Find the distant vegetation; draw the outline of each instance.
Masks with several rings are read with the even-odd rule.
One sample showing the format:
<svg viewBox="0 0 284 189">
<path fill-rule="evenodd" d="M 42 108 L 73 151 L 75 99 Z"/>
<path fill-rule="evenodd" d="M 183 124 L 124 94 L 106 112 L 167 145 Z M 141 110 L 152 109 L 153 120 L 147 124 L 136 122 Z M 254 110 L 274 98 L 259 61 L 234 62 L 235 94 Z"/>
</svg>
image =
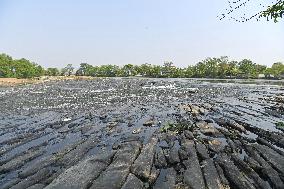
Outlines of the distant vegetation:
<svg viewBox="0 0 284 189">
<path fill-rule="evenodd" d="M 138 76 L 158 78 L 284 78 L 284 64 L 280 62 L 274 63 L 271 68 L 266 66 L 257 64 L 248 59 L 245 59 L 239 62 L 238 61 L 230 60 L 225 56 L 218 58 L 207 58 L 195 65 L 191 65 L 186 68 L 178 68 L 171 62 L 164 62 L 164 66 L 147 64 L 137 65 L 128 64 L 120 67 L 115 65 L 109 65 L 95 66 L 85 63 L 81 63 L 79 69 L 75 70 L 73 66 L 69 63 L 64 69 L 50 68 L 45 69 L 39 65 L 28 60 L 24 59 L 15 60 L 11 57 L 5 54 L 0 54 L 0 77 L 30 78 L 42 76 L 69 76 L 73 74 L 80 76 L 107 77 L 121 77 Z"/>
</svg>

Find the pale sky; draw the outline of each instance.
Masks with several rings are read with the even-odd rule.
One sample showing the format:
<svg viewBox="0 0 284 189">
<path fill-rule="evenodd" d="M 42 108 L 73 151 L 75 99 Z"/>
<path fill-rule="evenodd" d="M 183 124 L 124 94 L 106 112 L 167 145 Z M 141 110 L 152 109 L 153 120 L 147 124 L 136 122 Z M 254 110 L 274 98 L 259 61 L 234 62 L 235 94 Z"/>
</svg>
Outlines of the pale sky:
<svg viewBox="0 0 284 189">
<path fill-rule="evenodd" d="M 173 61 L 176 66 L 184 67 L 194 64 L 207 57 L 217 57 L 226 55 L 233 59 L 240 60 L 244 58 L 248 58 L 259 64 L 270 65 L 274 62 L 280 61 L 284 62 L 284 18 L 278 23 L 263 21 L 258 22 L 254 20 L 244 23 L 240 23 L 227 19 L 220 21 L 217 17 L 228 8 L 227 0 L 202 0 L 198 1 L 193 0 L 88 0 L 0 0 L 0 53 L 6 53 L 15 58 L 26 58 L 45 67 L 62 67 L 69 63 L 78 66 L 82 61 L 93 65 L 112 64 L 122 65 L 127 64 L 141 64 L 146 63 L 161 64 L 165 61 Z M 244 9 L 249 13 L 255 11 L 255 6 L 248 6 Z"/>
</svg>

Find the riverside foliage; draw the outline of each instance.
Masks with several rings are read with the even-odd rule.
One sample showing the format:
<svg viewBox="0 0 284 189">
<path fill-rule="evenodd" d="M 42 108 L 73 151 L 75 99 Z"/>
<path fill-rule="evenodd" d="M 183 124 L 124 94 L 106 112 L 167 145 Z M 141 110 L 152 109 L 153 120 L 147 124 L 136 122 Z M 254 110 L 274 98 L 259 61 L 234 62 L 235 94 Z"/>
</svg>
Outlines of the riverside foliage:
<svg viewBox="0 0 284 189">
<path fill-rule="evenodd" d="M 270 67 L 257 64 L 247 58 L 240 61 L 230 60 L 226 55 L 219 58 L 207 58 L 194 65 L 190 65 L 185 68 L 179 68 L 174 66 L 173 62 L 164 62 L 163 66 L 159 65 L 153 65 L 147 63 L 140 65 L 127 64 L 123 66 L 111 65 L 94 66 L 86 63 L 81 63 L 79 68 L 76 71 L 70 63 L 65 67 L 61 69 L 55 68 L 49 68 L 45 69 L 41 66 L 28 60 L 24 59 L 14 60 L 11 56 L 4 54 L 0 54 L 0 77 L 32 78 L 46 75 L 47 76 L 54 76 L 75 74 L 79 76 L 108 77 L 121 77 L 138 76 L 158 78 L 260 78 L 281 78 L 284 74 L 284 64 L 280 62 L 275 63 Z"/>
</svg>

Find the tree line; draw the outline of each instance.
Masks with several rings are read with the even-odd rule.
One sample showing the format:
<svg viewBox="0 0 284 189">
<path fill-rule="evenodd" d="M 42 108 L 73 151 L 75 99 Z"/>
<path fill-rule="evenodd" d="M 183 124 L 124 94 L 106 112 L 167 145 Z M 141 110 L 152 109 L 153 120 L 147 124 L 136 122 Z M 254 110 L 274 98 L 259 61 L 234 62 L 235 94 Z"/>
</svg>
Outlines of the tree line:
<svg viewBox="0 0 284 189">
<path fill-rule="evenodd" d="M 179 68 L 174 66 L 173 62 L 167 61 L 162 65 L 154 65 L 146 63 L 141 65 L 126 64 L 122 66 L 112 65 L 107 65 L 95 66 L 85 63 L 81 63 L 79 68 L 77 70 L 70 64 L 61 69 L 55 68 L 49 68 L 45 69 L 41 66 L 28 60 L 24 59 L 15 60 L 11 57 L 5 54 L 0 54 L 0 77 L 30 78 L 44 76 L 69 76 L 74 74 L 78 76 L 109 77 L 122 77 L 137 76 L 157 78 L 283 78 L 284 74 L 284 64 L 280 62 L 275 63 L 270 67 L 254 63 L 254 62 L 248 59 L 244 59 L 240 61 L 230 60 L 226 55 L 219 58 L 207 58 L 199 62 L 195 65 L 190 65 L 186 68 Z"/>
</svg>

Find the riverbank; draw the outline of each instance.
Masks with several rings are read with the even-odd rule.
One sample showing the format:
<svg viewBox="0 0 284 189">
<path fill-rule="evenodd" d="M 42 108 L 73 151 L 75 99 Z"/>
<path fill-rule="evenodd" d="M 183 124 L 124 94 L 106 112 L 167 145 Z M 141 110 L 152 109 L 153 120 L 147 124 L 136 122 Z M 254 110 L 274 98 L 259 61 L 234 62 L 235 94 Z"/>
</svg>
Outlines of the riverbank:
<svg viewBox="0 0 284 189">
<path fill-rule="evenodd" d="M 0 78 L 0 87 L 19 86 L 19 85 L 36 84 L 51 81 L 72 80 L 91 80 L 99 78 L 109 78 L 107 77 L 101 77 L 81 76 L 42 76 L 42 77 L 26 79 L 10 78 Z M 267 85 L 277 85 L 284 86 L 284 80 L 278 80 L 258 79 L 218 79 L 198 78 L 159 78 L 162 79 L 170 80 L 174 79 L 189 80 L 213 83 L 227 83 L 244 84 L 248 84 Z M 132 76 L 130 77 L 108 77 L 111 78 L 116 78 L 133 79 L 159 79 L 157 78 L 138 77 Z"/>
<path fill-rule="evenodd" d="M 43 77 L 25 79 L 11 78 L 0 78 L 0 87 L 9 87 L 23 85 L 32 84 L 36 84 L 51 81 L 69 80 L 87 80 L 94 79 L 93 77 L 85 76 L 41 76 Z"/>
<path fill-rule="evenodd" d="M 154 188 L 191 188 L 195 189 L 206 188 L 283 188 L 284 158 L 284 137 L 283 130 L 284 108 L 284 87 L 279 85 L 256 84 L 252 85 L 237 83 L 218 83 L 189 79 L 107 78 L 98 78 L 90 80 L 62 80 L 35 85 L 7 88 L 0 88 L 0 188 L 53 188 Z"/>
</svg>

